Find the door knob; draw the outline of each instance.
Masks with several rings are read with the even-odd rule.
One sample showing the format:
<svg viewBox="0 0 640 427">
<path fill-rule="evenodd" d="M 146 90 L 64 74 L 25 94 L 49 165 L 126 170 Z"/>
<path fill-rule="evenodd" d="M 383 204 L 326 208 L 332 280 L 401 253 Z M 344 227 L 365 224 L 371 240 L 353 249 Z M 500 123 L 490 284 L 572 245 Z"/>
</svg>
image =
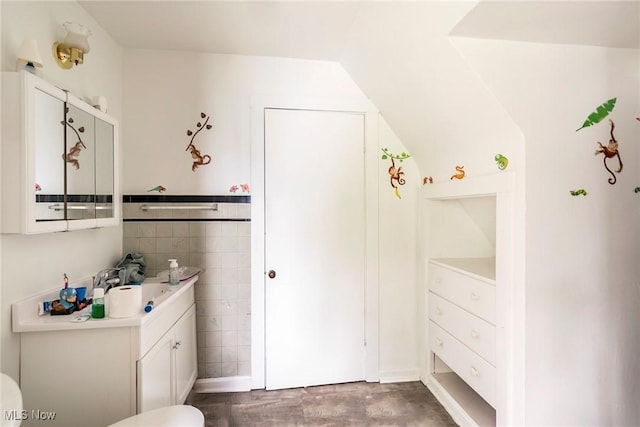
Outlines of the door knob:
<svg viewBox="0 0 640 427">
<path fill-rule="evenodd" d="M 276 277 L 276 273 L 275 270 L 269 270 L 268 273 L 268 277 L 272 279 Z"/>
</svg>

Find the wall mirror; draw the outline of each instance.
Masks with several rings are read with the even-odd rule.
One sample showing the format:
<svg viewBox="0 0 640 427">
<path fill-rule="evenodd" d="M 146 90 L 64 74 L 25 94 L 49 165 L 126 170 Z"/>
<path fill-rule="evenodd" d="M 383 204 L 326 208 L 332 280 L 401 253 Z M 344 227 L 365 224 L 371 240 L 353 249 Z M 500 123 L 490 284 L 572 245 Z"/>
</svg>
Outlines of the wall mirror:
<svg viewBox="0 0 640 427">
<path fill-rule="evenodd" d="M 66 219 L 74 221 L 96 218 L 95 201 L 95 160 L 95 132 L 94 117 L 86 111 L 74 105 L 70 102 L 66 103 L 66 128 L 65 132 L 66 138 L 66 152 L 63 156 L 66 160 L 65 170 L 66 178 Z"/>
<path fill-rule="evenodd" d="M 34 94 L 33 129 L 33 135 L 35 143 L 34 152 L 34 159 L 35 181 L 31 190 L 36 203 L 35 221 L 47 221 L 64 220 L 64 209 L 48 208 L 56 205 L 63 206 L 64 186 L 64 160 L 61 155 L 64 149 L 64 131 L 63 127 L 65 110 L 64 101 L 50 94 L 39 89 L 35 89 Z"/>
<path fill-rule="evenodd" d="M 120 223 L 119 194 L 119 132 L 117 120 L 98 110 L 82 100 L 32 74 L 24 72 L 3 72 L 2 159 L 2 232 L 28 234 L 116 225 Z"/>
<path fill-rule="evenodd" d="M 95 117 L 95 149 L 96 153 L 95 174 L 95 205 L 97 218 L 114 218 L 116 213 L 114 201 L 115 189 L 115 172 L 116 170 L 114 160 L 116 155 L 114 150 L 115 132 L 115 125 L 100 118 Z"/>
</svg>

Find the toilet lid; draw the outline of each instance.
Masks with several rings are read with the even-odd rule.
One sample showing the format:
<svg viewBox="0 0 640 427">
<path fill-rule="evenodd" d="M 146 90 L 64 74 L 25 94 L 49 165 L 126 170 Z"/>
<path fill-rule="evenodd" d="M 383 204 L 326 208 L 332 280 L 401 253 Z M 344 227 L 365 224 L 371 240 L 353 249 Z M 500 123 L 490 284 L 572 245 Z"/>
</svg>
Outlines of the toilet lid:
<svg viewBox="0 0 640 427">
<path fill-rule="evenodd" d="M 10 427 L 19 426 L 21 423 L 23 405 L 21 392 L 16 382 L 12 378 L 5 374 L 1 373 L 0 389 L 1 393 L 0 400 L 3 413 L 1 418 L 0 425 L 3 427 Z M 6 411 L 17 411 L 11 416 L 7 416 Z"/>
<path fill-rule="evenodd" d="M 152 410 L 130 417 L 111 425 L 110 427 L 204 427 L 204 417 L 201 411 L 192 406 L 186 405 L 176 405 Z"/>
</svg>

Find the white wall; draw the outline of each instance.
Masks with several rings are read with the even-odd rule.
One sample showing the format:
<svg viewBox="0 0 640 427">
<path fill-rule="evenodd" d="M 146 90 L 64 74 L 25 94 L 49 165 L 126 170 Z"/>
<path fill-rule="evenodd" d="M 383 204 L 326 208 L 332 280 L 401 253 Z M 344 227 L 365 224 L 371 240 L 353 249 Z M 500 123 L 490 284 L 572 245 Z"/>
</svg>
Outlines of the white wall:
<svg viewBox="0 0 640 427">
<path fill-rule="evenodd" d="M 498 172 L 494 160 L 495 154 L 501 153 L 510 159 L 510 171 L 521 169 L 523 148 L 520 132 L 475 72 L 465 62 L 451 42 L 448 34 L 476 3 L 470 2 L 429 1 L 425 2 L 368 2 L 362 4 L 340 61 L 352 78 L 378 108 L 391 127 L 413 155 L 423 175 L 431 176 L 436 180 L 449 180 L 457 165 L 463 165 L 469 177 Z"/>
<path fill-rule="evenodd" d="M 277 58 L 143 50 L 127 50 L 125 54 L 125 75 L 124 86 L 126 115 L 123 123 L 125 139 L 124 154 L 124 194 L 140 194 L 160 184 L 167 188 L 166 194 L 229 194 L 230 185 L 250 182 L 250 105 L 252 96 L 363 97 L 362 93 L 338 64 L 328 62 Z M 193 140 L 200 153 L 212 155 L 212 163 L 191 172 L 192 158 L 185 150 L 191 138 L 187 134 L 187 130 L 195 131 L 201 112 L 209 114 L 213 125 L 210 130 L 204 130 Z M 288 161 L 296 161 L 293 152 Z"/>
<path fill-rule="evenodd" d="M 141 50 L 127 50 L 125 54 L 124 91 L 125 106 L 123 163 L 124 167 L 124 194 L 140 194 L 160 184 L 167 188 L 166 194 L 228 194 L 230 185 L 248 182 L 253 186 L 262 185 L 262 177 L 250 177 L 251 117 L 250 106 L 252 97 L 347 97 L 365 99 L 364 95 L 339 64 L 329 62 L 261 57 Z M 380 242 L 380 373 L 383 380 L 417 380 L 416 317 L 416 272 L 415 261 L 417 210 L 417 187 L 421 179 L 412 158 L 404 162 L 407 183 L 401 190 L 403 199 L 397 199 L 390 186 L 387 171 L 390 162 L 381 160 L 380 151 Z M 213 126 L 196 137 L 195 144 L 204 153 L 212 154 L 212 164 L 191 172 L 191 157 L 184 151 L 190 139 L 186 134 L 187 129 L 195 130 L 194 125 L 201 111 L 211 115 Z M 385 122 L 381 120 L 379 146 L 388 148 L 396 154 L 407 150 Z M 295 161 L 297 157 L 293 154 L 282 161 Z"/>
<path fill-rule="evenodd" d="M 635 425 L 640 417 L 640 395 L 638 355 L 640 351 L 640 298 L 638 276 L 638 196 L 633 190 L 640 183 L 638 169 L 640 123 L 634 119 L 640 115 L 638 51 L 633 50 L 460 39 L 455 43 L 467 60 L 480 74 L 523 131 L 526 141 L 526 396 L 526 423 L 530 425 Z M 608 142 L 610 125 L 606 122 L 575 132 L 600 103 L 617 96 L 616 107 L 610 116 L 616 123 L 615 134 L 625 166 L 615 185 L 607 184 L 609 175 L 602 166 L 602 156 L 595 157 L 596 141 Z M 568 191 L 583 188 L 589 193 L 587 197 L 572 197 Z"/>
<path fill-rule="evenodd" d="M 379 282 L 380 290 L 379 296 L 380 382 L 417 380 L 419 376 L 418 357 L 418 289 L 417 277 L 418 273 L 417 253 L 418 243 L 417 235 L 418 217 L 418 191 L 421 185 L 421 177 L 413 156 L 401 163 L 396 162 L 396 166 L 401 166 L 407 183 L 399 188 L 401 199 L 397 198 L 390 184 L 388 170 L 391 161 L 380 159 L 379 178 L 379 248 L 380 270 Z M 382 117 L 379 121 L 379 144 L 381 148 L 388 148 L 391 153 L 398 154 L 407 149 Z"/>
<path fill-rule="evenodd" d="M 36 38 L 44 64 L 42 71 L 44 79 L 68 90 L 75 95 L 87 100 L 96 95 L 105 95 L 109 103 L 109 113 L 120 120 L 122 112 L 122 50 L 93 20 L 76 2 L 12 2 L 2 1 L 0 5 L 2 24 L 2 71 L 15 71 L 17 52 L 24 38 Z M 102 268 L 112 266 L 120 257 L 122 244 L 121 227 L 112 227 L 96 230 L 89 230 L 31 236 L 13 235 L 0 235 L 1 253 L 1 273 L 0 326 L 2 349 L 1 370 L 17 380 L 19 372 L 19 337 L 11 332 L 11 303 L 46 289 L 63 285 L 62 278 L 65 271 L 72 280 L 92 275 Z M 63 70 L 55 63 L 51 51 L 52 44 L 64 37 L 62 25 L 66 21 L 75 21 L 88 26 L 94 34 L 88 39 L 92 49 L 85 57 L 85 63 L 70 70 Z"/>
</svg>

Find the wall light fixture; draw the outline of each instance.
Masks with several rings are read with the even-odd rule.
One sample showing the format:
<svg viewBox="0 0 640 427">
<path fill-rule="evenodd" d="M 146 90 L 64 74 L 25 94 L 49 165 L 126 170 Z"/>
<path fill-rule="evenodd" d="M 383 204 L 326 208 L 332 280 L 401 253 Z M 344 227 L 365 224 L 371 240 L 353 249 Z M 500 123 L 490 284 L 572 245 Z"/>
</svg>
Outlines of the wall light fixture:
<svg viewBox="0 0 640 427">
<path fill-rule="evenodd" d="M 62 69 L 70 69 L 74 64 L 78 65 L 83 63 L 84 54 L 88 53 L 90 49 L 88 38 L 92 33 L 87 27 L 77 23 L 65 22 L 63 25 L 66 31 L 66 36 L 63 42 L 55 42 L 53 45 L 53 54 L 56 61 Z"/>
<path fill-rule="evenodd" d="M 37 42 L 35 39 L 25 39 L 22 44 L 18 52 L 17 62 L 18 66 L 18 70 L 24 69 L 34 74 L 38 74 L 36 68 L 43 68 L 43 62 L 40 55 Z"/>
</svg>

